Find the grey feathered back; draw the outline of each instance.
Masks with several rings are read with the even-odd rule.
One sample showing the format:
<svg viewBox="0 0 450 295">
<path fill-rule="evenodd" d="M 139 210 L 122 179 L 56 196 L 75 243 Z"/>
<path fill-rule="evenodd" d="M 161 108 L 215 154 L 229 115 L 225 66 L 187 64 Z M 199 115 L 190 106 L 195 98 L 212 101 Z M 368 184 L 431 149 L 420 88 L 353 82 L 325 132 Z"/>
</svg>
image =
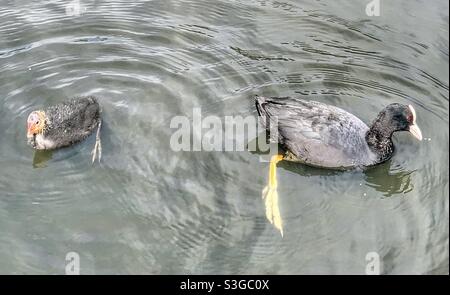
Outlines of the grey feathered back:
<svg viewBox="0 0 450 295">
<path fill-rule="evenodd" d="M 278 131 L 278 141 L 288 152 L 289 160 L 297 161 L 316 166 L 332 168 L 345 168 L 359 166 L 369 166 L 376 162 L 376 155 L 371 152 L 365 139 L 365 135 L 369 129 L 367 125 L 355 116 L 339 108 L 314 101 L 307 101 L 285 97 L 277 98 L 256 97 L 256 106 L 263 125 L 268 129 L 267 119 L 272 120 L 277 117 Z"/>
<path fill-rule="evenodd" d="M 56 148 L 70 145 L 74 143 L 82 140 L 92 133 L 98 125 L 101 119 L 100 116 L 100 107 L 95 97 L 90 96 L 88 97 L 81 97 L 70 99 L 70 100 L 50 107 L 44 110 L 47 118 L 47 124 L 44 132 L 46 136 L 56 142 Z"/>
</svg>

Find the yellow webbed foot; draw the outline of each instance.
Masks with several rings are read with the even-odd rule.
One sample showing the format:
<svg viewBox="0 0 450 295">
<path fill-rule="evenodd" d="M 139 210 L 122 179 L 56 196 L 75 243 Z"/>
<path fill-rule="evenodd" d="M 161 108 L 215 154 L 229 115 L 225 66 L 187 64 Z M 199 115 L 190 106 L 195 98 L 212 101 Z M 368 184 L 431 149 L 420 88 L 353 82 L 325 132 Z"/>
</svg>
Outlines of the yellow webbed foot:
<svg viewBox="0 0 450 295">
<path fill-rule="evenodd" d="M 96 140 L 94 148 L 91 153 L 92 153 L 92 163 L 94 163 L 98 155 L 98 160 L 100 163 L 102 154 L 102 149 L 100 135 L 100 131 L 102 123 L 102 121 L 100 121 L 97 128 L 96 139 Z"/>
<path fill-rule="evenodd" d="M 266 217 L 269 221 L 269 222 L 273 224 L 276 229 L 280 231 L 281 236 L 283 236 L 283 226 L 280 212 L 278 204 L 278 197 L 277 188 L 271 188 L 268 186 L 266 186 L 263 191 L 262 194 L 264 201 L 265 201 Z"/>
<path fill-rule="evenodd" d="M 266 217 L 269 221 L 276 229 L 280 231 L 281 236 L 283 236 L 283 225 L 280 211 L 278 203 L 277 183 L 276 174 L 276 165 L 279 161 L 283 160 L 283 155 L 276 155 L 271 158 L 269 172 L 269 184 L 263 189 L 262 193 L 262 197 L 264 201 L 266 212 Z"/>
</svg>

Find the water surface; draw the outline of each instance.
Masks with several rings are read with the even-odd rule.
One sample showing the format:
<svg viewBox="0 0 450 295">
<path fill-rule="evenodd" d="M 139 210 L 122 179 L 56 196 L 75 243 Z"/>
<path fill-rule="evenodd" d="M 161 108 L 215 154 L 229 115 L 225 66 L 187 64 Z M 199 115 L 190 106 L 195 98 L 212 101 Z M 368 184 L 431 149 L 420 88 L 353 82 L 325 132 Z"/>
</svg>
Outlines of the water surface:
<svg viewBox="0 0 450 295">
<path fill-rule="evenodd" d="M 0 0 L 0 274 L 64 274 L 66 254 L 72 250 L 80 254 L 82 274 L 365 274 L 367 252 L 378 252 L 382 262 L 382 274 L 448 273 L 449 229 L 449 139 L 448 1 L 382 1 L 381 16 L 370 17 L 365 14 L 365 1 L 314 1 L 226 0 L 81 1 L 80 11 L 66 9 L 69 1 Z M 396 102 L 414 105 L 425 140 L 420 143 L 408 134 L 395 134 L 397 152 L 392 160 L 368 171 L 335 172 L 288 163 L 280 163 L 278 171 L 280 206 L 284 221 L 284 238 L 266 221 L 261 192 L 267 181 L 268 164 L 260 162 L 257 154 L 249 152 L 173 152 L 170 147 L 170 120 L 176 115 L 192 116 L 193 108 L 200 107 L 204 116 L 256 116 L 252 98 L 255 94 L 264 95 L 294 96 L 321 101 L 344 108 L 369 123 L 386 104 Z M 92 137 L 78 145 L 57 151 L 36 153 L 26 145 L 25 121 L 29 111 L 56 103 L 70 96 L 97 95 L 102 106 L 104 119 L 102 132 L 103 154 L 102 163 L 91 165 L 89 155 L 95 141 Z"/>
</svg>

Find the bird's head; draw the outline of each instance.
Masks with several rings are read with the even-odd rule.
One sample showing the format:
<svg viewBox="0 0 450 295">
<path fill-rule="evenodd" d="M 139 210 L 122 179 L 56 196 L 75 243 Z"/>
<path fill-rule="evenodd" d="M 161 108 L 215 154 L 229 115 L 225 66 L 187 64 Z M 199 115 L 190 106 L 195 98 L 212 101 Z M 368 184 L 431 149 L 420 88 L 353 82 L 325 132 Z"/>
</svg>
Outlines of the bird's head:
<svg viewBox="0 0 450 295">
<path fill-rule="evenodd" d="M 41 111 L 34 111 L 28 116 L 27 123 L 27 137 L 29 138 L 34 136 L 35 135 L 43 132 L 45 128 L 46 121 L 45 112 Z"/>
<path fill-rule="evenodd" d="M 422 140 L 422 134 L 420 129 L 416 123 L 417 116 L 415 110 L 412 105 L 404 105 L 395 103 L 387 106 L 384 110 L 385 122 L 389 124 L 393 131 L 409 131 L 417 140 Z"/>
</svg>

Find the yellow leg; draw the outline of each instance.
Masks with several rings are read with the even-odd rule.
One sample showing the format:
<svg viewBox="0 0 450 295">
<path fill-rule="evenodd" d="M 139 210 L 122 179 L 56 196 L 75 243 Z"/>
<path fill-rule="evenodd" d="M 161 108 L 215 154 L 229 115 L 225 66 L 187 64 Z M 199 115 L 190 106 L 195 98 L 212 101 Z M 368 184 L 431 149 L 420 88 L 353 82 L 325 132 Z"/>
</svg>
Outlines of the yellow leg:
<svg viewBox="0 0 450 295">
<path fill-rule="evenodd" d="M 265 202 L 266 214 L 267 219 L 274 225 L 274 227 L 280 231 L 281 237 L 283 234 L 282 221 L 278 203 L 277 182 L 276 171 L 276 167 L 277 163 L 283 160 L 283 155 L 276 155 L 271 158 L 270 162 L 269 175 L 269 181 L 268 186 L 265 187 L 262 192 L 262 196 Z"/>
<path fill-rule="evenodd" d="M 100 162 L 102 154 L 102 149 L 100 137 L 100 131 L 102 123 L 102 121 L 101 120 L 98 124 L 96 136 L 96 140 L 94 148 L 92 152 L 91 152 L 93 156 L 92 157 L 92 162 L 93 164 L 98 155 L 98 161 Z"/>
</svg>

